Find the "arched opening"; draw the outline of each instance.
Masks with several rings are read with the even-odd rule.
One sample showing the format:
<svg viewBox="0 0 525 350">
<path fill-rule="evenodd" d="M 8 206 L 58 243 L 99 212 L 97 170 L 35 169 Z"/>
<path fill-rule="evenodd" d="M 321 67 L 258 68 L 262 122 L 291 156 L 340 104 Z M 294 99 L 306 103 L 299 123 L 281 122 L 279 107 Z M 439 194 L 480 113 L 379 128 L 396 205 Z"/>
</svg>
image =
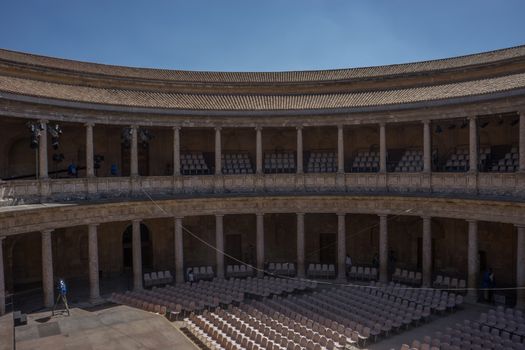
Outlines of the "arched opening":
<svg viewBox="0 0 525 350">
<path fill-rule="evenodd" d="M 140 224 L 141 240 L 142 264 L 143 269 L 148 269 L 152 268 L 152 245 L 149 230 L 145 224 Z M 124 269 L 132 269 L 133 264 L 132 249 L 132 225 L 129 225 L 126 229 L 123 234 L 122 242 L 123 250 L 123 265 Z"/>
</svg>

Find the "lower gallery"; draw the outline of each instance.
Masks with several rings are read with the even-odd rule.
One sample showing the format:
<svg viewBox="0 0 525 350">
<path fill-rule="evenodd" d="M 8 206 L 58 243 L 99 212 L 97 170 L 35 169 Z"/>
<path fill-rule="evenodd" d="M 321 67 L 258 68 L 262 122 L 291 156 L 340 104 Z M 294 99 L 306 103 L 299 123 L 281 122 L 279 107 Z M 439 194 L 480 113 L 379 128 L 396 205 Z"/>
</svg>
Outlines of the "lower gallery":
<svg viewBox="0 0 525 350">
<path fill-rule="evenodd" d="M 525 174 L 525 46 L 441 60 L 389 66 L 303 72 L 236 73 L 155 70 L 101 65 L 0 50 L 0 314 L 1 348 L 71 348 L 83 345 L 89 348 L 316 349 L 523 349 L 525 337 Z M 66 316 L 58 284 L 65 280 L 70 314 Z"/>
</svg>

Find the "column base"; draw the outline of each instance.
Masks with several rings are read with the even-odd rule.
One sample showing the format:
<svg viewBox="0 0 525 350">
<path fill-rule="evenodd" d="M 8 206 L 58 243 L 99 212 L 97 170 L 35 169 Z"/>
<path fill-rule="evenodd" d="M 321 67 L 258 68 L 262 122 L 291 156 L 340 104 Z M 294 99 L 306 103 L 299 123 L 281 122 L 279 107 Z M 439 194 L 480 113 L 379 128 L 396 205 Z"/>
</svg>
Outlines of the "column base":
<svg viewBox="0 0 525 350">
<path fill-rule="evenodd" d="M 107 301 L 99 296 L 92 298 L 90 296 L 89 303 L 94 306 L 99 305 L 100 305 L 106 302 Z"/>
</svg>

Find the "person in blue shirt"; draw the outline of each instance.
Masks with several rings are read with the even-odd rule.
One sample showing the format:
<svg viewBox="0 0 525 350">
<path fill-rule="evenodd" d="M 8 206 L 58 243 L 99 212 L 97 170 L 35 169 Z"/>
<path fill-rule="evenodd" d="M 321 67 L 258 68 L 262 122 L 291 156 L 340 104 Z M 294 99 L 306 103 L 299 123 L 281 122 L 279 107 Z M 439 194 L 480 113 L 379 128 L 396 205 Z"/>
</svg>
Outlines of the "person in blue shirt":
<svg viewBox="0 0 525 350">
<path fill-rule="evenodd" d="M 118 168 L 116 164 L 117 163 L 112 163 L 111 165 L 110 172 L 112 176 L 118 176 Z"/>
<path fill-rule="evenodd" d="M 68 167 L 67 171 L 69 176 L 72 177 L 78 177 L 78 172 L 77 167 L 74 161 L 71 161 L 71 162 Z"/>
</svg>

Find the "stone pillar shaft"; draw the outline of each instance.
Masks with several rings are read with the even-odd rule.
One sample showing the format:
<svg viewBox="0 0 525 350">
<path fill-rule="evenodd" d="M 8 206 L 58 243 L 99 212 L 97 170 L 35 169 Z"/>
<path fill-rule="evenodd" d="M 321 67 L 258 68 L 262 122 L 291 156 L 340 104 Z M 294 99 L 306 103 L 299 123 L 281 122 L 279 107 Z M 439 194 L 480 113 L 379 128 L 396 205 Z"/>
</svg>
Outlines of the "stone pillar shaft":
<svg viewBox="0 0 525 350">
<path fill-rule="evenodd" d="M 5 280 L 4 269 L 3 248 L 3 242 L 5 238 L 6 237 L 0 237 L 0 316 L 4 315 L 6 311 L 5 306 Z"/>
<path fill-rule="evenodd" d="M 221 128 L 216 126 L 215 131 L 215 175 L 219 175 L 222 174 L 222 149 L 221 132 Z"/>
<path fill-rule="evenodd" d="M 521 112 L 520 115 L 520 125 L 519 146 L 519 155 L 520 159 L 519 170 L 523 172 L 525 172 L 525 112 Z"/>
<path fill-rule="evenodd" d="M 424 147 L 423 158 L 423 172 L 427 173 L 431 172 L 432 167 L 431 154 L 431 142 L 430 121 L 426 119 L 423 123 L 423 143 Z"/>
<path fill-rule="evenodd" d="M 175 219 L 175 230 L 174 234 L 175 248 L 175 275 L 176 283 L 184 283 L 183 250 L 183 239 L 182 218 L 177 216 Z"/>
<path fill-rule="evenodd" d="M 138 127 L 136 126 L 131 126 L 131 145 L 130 150 L 131 154 L 130 157 L 130 175 L 133 176 L 138 176 Z"/>
<path fill-rule="evenodd" d="M 260 277 L 262 277 L 264 273 L 264 244 L 264 214 L 260 213 L 256 213 L 256 250 L 257 270 L 258 268 L 257 275 Z"/>
<path fill-rule="evenodd" d="M 344 165 L 344 129 L 342 125 L 338 125 L 338 140 L 337 144 L 338 146 L 337 150 L 338 160 L 338 173 L 343 173 L 345 172 Z"/>
<path fill-rule="evenodd" d="M 304 221 L 305 213 L 297 213 L 297 277 L 303 278 L 305 275 L 304 246 L 305 242 Z"/>
<path fill-rule="evenodd" d="M 300 174 L 304 172 L 303 163 L 303 140 L 302 127 L 300 126 L 298 127 L 297 128 L 297 167 L 296 171 L 299 175 Z"/>
<path fill-rule="evenodd" d="M 345 264 L 346 254 L 346 236 L 345 217 L 345 213 L 338 213 L 338 234 L 337 239 L 338 237 L 337 246 L 337 276 L 338 280 L 346 280 L 346 268 Z"/>
<path fill-rule="evenodd" d="M 478 137 L 477 122 L 476 117 L 470 117 L 469 120 L 469 171 L 475 173 L 478 171 Z"/>
<path fill-rule="evenodd" d="M 386 151 L 386 128 L 385 123 L 381 123 L 380 126 L 380 172 L 385 174 L 386 170 L 386 156 L 387 158 Z"/>
<path fill-rule="evenodd" d="M 224 244 L 223 221 L 223 215 L 216 215 L 216 253 L 217 275 L 218 278 L 224 278 Z"/>
<path fill-rule="evenodd" d="M 468 275 L 467 288 L 477 288 L 478 284 L 479 265 L 478 256 L 478 225 L 477 221 L 473 220 L 469 220 L 468 223 Z M 468 295 L 475 298 L 476 296 L 476 290 L 469 290 Z"/>
<path fill-rule="evenodd" d="M 525 226 L 517 226 L 517 250 L 516 273 L 516 286 L 521 288 L 525 287 Z M 518 289 L 517 294 L 517 300 L 516 307 L 521 309 L 525 308 L 525 290 L 521 289 Z"/>
<path fill-rule="evenodd" d="M 53 266 L 52 245 L 51 236 L 52 230 L 43 230 L 42 233 L 42 276 L 43 282 L 44 302 L 44 306 L 48 308 L 54 306 L 54 287 Z"/>
<path fill-rule="evenodd" d="M 89 224 L 88 227 L 88 244 L 89 266 L 90 295 L 90 299 L 93 300 L 99 299 L 100 295 L 99 284 L 99 268 L 98 249 L 97 224 Z"/>
<path fill-rule="evenodd" d="M 431 217 L 423 217 L 423 224 L 422 247 L 422 285 L 425 287 L 431 287 L 432 277 L 432 248 L 431 225 Z"/>
<path fill-rule="evenodd" d="M 262 163 L 263 165 L 262 138 L 262 128 L 260 127 L 256 127 L 256 173 L 258 174 L 262 174 L 263 172 Z"/>
<path fill-rule="evenodd" d="M 39 122 L 43 127 L 45 129 L 40 131 L 38 160 L 39 164 L 39 179 L 46 179 L 49 177 L 48 172 L 48 156 L 47 151 L 48 153 L 47 147 L 48 149 L 47 143 L 48 145 L 47 138 L 48 138 L 47 133 L 47 126 L 48 120 L 40 120 Z"/>
<path fill-rule="evenodd" d="M 180 127 L 173 127 L 173 176 L 177 176 L 181 175 L 180 160 Z"/>
<path fill-rule="evenodd" d="M 95 176 L 94 167 L 94 151 L 93 130 L 94 124 L 90 123 L 86 124 L 85 123 L 86 131 L 86 175 L 88 178 L 93 177 Z"/>
<path fill-rule="evenodd" d="M 132 247 L 133 269 L 133 281 L 134 289 L 138 290 L 142 289 L 142 283 L 143 279 L 142 270 L 142 262 L 141 239 L 141 231 L 140 227 L 141 223 L 140 220 L 132 220 Z"/>
<path fill-rule="evenodd" d="M 387 215 L 379 215 L 380 222 L 379 229 L 380 227 L 379 238 L 379 278 L 380 282 L 384 283 L 388 283 L 388 234 L 387 219 Z"/>
</svg>

